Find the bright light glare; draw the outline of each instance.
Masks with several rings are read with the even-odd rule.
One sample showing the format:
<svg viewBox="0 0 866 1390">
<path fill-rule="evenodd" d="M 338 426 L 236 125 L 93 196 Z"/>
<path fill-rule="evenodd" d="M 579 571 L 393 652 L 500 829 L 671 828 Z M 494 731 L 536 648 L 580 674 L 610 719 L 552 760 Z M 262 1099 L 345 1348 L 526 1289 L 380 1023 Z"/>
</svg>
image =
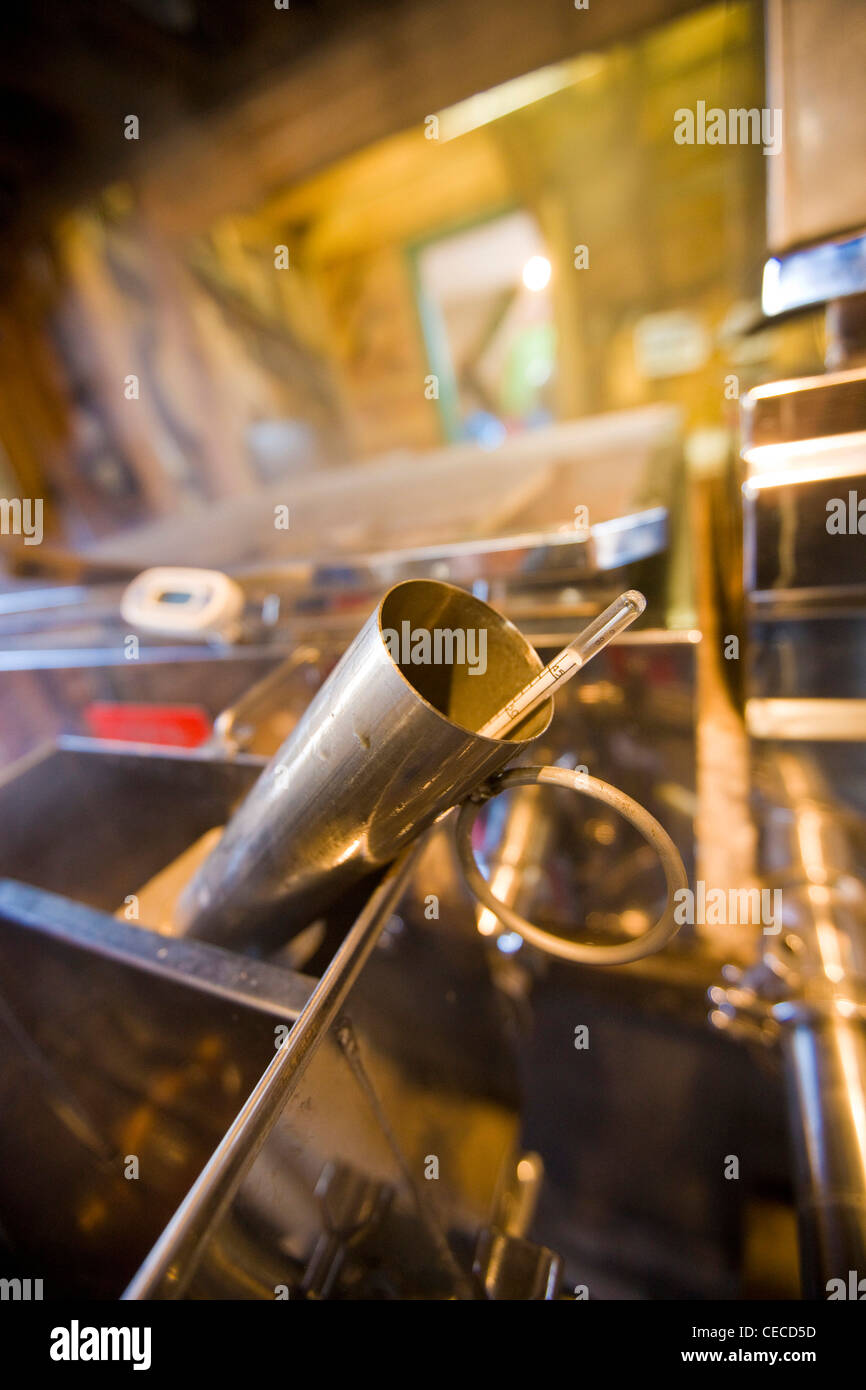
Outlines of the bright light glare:
<svg viewBox="0 0 866 1390">
<path fill-rule="evenodd" d="M 496 943 L 499 950 L 505 954 L 512 954 L 519 950 L 523 944 L 523 939 L 517 932 L 503 932 L 497 939 Z"/>
<path fill-rule="evenodd" d="M 605 60 L 599 55 L 585 52 L 576 59 L 552 65 L 507 81 L 494 88 L 474 95 L 439 113 L 439 138 L 446 141 L 469 132 L 584 80 L 594 77 L 605 70 Z"/>
<path fill-rule="evenodd" d="M 499 924 L 498 920 L 492 912 L 485 907 L 478 915 L 477 924 L 477 928 L 480 934 L 487 936 L 493 935 L 498 929 Z"/>
<path fill-rule="evenodd" d="M 539 292 L 545 288 L 550 281 L 551 273 L 551 265 L 549 260 L 542 256 L 533 256 L 525 264 L 522 273 L 523 282 L 527 289 L 534 292 Z"/>
</svg>

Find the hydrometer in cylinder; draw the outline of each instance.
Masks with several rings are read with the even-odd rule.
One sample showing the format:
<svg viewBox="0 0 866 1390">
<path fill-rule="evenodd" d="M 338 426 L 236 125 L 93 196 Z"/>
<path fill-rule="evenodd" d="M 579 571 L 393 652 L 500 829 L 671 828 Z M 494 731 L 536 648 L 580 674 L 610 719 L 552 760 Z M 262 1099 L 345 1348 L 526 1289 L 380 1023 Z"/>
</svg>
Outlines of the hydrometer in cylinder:
<svg viewBox="0 0 866 1390">
<path fill-rule="evenodd" d="M 646 606 L 645 596 L 636 590 L 629 590 L 622 594 L 570 643 L 495 715 L 478 730 L 480 735 L 492 738 L 501 738 L 551 696 L 617 636 L 642 614 Z"/>
</svg>

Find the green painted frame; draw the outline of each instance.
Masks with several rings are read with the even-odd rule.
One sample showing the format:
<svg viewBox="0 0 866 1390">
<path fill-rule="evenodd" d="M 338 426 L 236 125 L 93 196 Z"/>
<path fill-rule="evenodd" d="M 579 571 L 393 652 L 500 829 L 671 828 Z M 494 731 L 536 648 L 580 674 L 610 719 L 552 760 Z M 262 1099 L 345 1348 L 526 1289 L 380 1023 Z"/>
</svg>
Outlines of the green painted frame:
<svg viewBox="0 0 866 1390">
<path fill-rule="evenodd" d="M 438 378 L 439 392 L 435 401 L 444 439 L 448 444 L 462 441 L 458 388 L 444 323 L 438 306 L 425 292 L 420 271 L 420 256 L 430 245 L 497 220 L 516 212 L 532 212 L 521 204 L 509 201 L 467 218 L 443 224 L 434 231 L 407 243 L 404 248 L 416 311 L 419 334 L 431 373 Z"/>
</svg>

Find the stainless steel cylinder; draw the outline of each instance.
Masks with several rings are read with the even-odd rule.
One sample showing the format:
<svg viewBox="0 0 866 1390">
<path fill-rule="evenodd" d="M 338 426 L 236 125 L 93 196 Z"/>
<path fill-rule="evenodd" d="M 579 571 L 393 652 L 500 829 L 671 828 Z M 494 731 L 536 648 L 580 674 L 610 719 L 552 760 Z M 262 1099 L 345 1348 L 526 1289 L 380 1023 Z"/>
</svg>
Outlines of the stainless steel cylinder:
<svg viewBox="0 0 866 1390">
<path fill-rule="evenodd" d="M 794 1171 L 800 1232 L 803 1296 L 826 1300 L 836 1288 L 845 1290 L 843 1297 L 850 1297 L 850 1285 L 866 1277 L 866 1026 L 860 1018 L 845 1018 L 830 1006 L 818 1011 L 803 1005 L 779 1006 L 790 1015 L 781 1031 L 794 1155 Z"/>
<path fill-rule="evenodd" d="M 174 917 L 177 932 L 241 949 L 253 943 L 277 944 L 288 939 L 363 876 L 384 865 L 442 813 L 528 745 L 551 722 L 552 702 L 541 707 L 505 739 L 489 739 L 475 732 L 541 669 L 541 660 L 518 630 L 491 607 L 459 588 L 435 581 L 411 580 L 394 586 L 379 604 L 225 830 L 220 842 L 183 892 Z"/>
<path fill-rule="evenodd" d="M 768 878 L 784 885 L 786 930 L 783 937 L 765 936 L 764 957 L 775 981 L 786 984 L 790 996 L 773 1004 L 772 1013 L 780 1029 L 794 1160 L 794 1177 L 800 1232 L 803 1295 L 824 1300 L 841 1287 L 844 1297 L 866 1277 L 866 905 L 850 818 L 813 753 L 783 745 L 767 752 L 761 764 L 761 785 L 768 800 L 762 820 L 763 852 Z"/>
</svg>

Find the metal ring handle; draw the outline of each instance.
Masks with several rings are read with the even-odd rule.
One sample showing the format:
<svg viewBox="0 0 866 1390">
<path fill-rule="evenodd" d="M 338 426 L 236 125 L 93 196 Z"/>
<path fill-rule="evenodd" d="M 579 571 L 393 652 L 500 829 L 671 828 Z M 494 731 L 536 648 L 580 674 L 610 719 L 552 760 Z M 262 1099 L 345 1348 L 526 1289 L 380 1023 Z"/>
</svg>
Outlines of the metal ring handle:
<svg viewBox="0 0 866 1390">
<path fill-rule="evenodd" d="M 595 965 L 610 965 L 630 963 L 659 950 L 671 940 L 679 926 L 674 917 L 677 892 L 688 888 L 688 880 L 681 856 L 667 832 L 645 808 L 617 788 L 587 774 L 552 766 L 515 768 L 495 777 L 461 805 L 455 829 L 456 847 L 465 879 L 473 895 L 501 921 L 540 950 L 571 962 Z M 667 899 L 665 911 L 655 924 L 635 940 L 613 945 L 596 946 L 569 941 L 541 929 L 521 916 L 494 896 L 476 861 L 471 842 L 471 831 L 483 803 L 511 788 L 531 784 L 548 784 L 568 788 L 610 806 L 637 829 L 658 855 L 666 877 Z"/>
</svg>

